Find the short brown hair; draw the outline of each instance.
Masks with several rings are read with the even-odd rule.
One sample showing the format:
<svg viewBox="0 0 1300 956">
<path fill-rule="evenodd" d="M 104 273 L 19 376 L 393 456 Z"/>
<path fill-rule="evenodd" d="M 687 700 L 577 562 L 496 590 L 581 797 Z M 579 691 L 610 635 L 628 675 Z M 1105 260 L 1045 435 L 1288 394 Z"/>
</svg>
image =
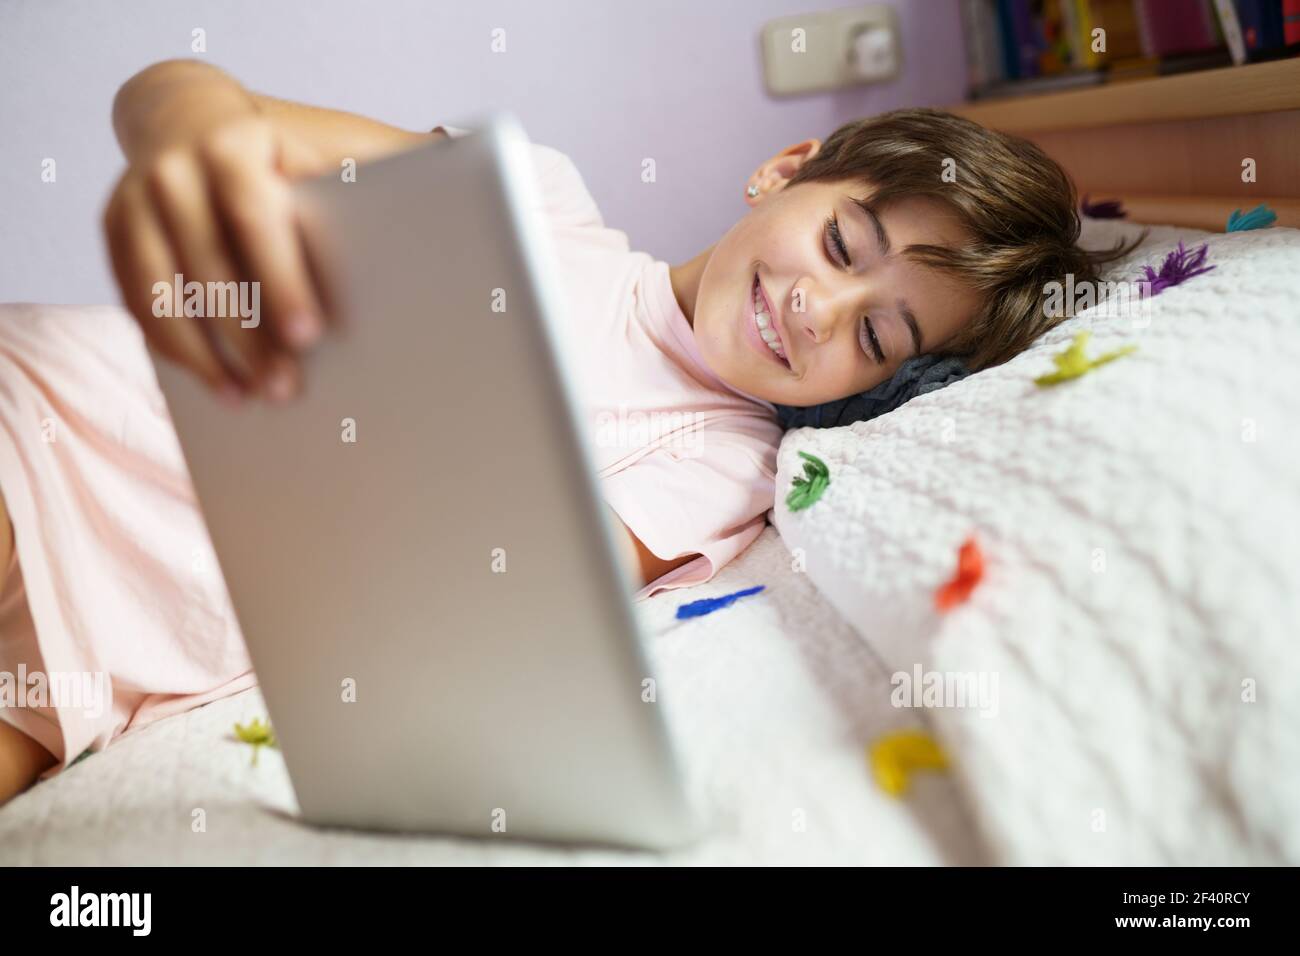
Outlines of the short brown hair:
<svg viewBox="0 0 1300 956">
<path fill-rule="evenodd" d="M 973 370 L 999 364 L 1015 356 L 1063 318 L 1046 311 L 1047 285 L 1073 273 L 1075 285 L 1098 281 L 1099 267 L 1128 253 L 1137 241 L 1100 252 L 1085 251 L 1077 245 L 1080 229 L 1075 188 L 1063 169 L 1037 146 L 1020 138 L 997 132 L 950 113 L 933 109 L 902 109 L 845 124 L 836 130 L 788 183 L 860 181 L 873 191 L 865 204 L 877 210 L 907 196 L 931 197 L 954 209 L 972 240 L 962 249 L 928 245 L 911 245 L 903 251 L 913 260 L 957 276 L 980 294 L 983 305 L 976 318 L 936 351 L 960 358 Z M 942 177 L 945 168 L 953 170 L 952 177 Z"/>
</svg>

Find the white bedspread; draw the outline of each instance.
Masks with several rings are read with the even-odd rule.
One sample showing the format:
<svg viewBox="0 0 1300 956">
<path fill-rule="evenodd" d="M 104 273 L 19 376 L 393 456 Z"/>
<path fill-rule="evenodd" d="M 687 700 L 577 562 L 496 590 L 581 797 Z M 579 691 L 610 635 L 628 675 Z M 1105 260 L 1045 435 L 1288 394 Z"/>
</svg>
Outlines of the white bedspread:
<svg viewBox="0 0 1300 956">
<path fill-rule="evenodd" d="M 807 450 L 827 462 L 832 482 L 819 502 L 796 513 L 779 504 L 775 521 L 788 546 L 806 551 L 809 576 L 893 670 L 940 675 L 997 675 L 997 716 L 966 707 L 930 710 L 995 861 L 1007 863 L 1233 864 L 1300 863 L 1300 277 L 1300 231 L 1283 228 L 1213 236 L 1160 227 L 1145 248 L 1112 271 L 1113 276 L 1134 276 L 1140 264 L 1157 264 L 1182 236 L 1193 246 L 1208 238 L 1214 270 L 1155 296 L 1148 328 L 1087 313 L 1068 321 L 1015 360 L 910 402 L 893 414 L 845 428 L 791 432 L 779 452 L 778 495 L 783 498 Z M 1066 384 L 1040 390 L 1031 380 L 1054 369 L 1049 357 L 1091 326 L 1090 355 L 1134 342 L 1139 350 Z M 970 534 L 980 541 L 987 572 L 968 603 L 943 616 L 934 609 L 933 592 L 954 573 L 959 544 Z M 1090 222 L 1092 243 L 1133 227 Z"/>
<path fill-rule="evenodd" d="M 0 810 L 0 864 L 713 863 L 1300 863 L 1300 459 L 1296 434 L 1300 413 L 1300 232 L 1273 229 L 1211 238 L 1212 272 L 1158 296 L 1149 328 L 1094 325 L 1093 352 L 1136 341 L 1140 351 L 1055 390 L 1040 391 L 1031 384 L 1086 320 L 1073 319 L 1020 358 L 851 429 L 791 432 L 781 450 L 778 489 L 783 498 L 803 448 L 827 460 L 833 481 L 820 503 L 793 515 L 778 504 L 777 525 L 705 588 L 657 597 L 639 606 L 669 719 L 711 833 L 696 847 L 669 855 L 544 847 L 512 841 L 321 832 L 294 820 L 294 801 L 279 752 L 263 751 L 257 768 L 231 734 L 232 724 L 266 714 L 254 690 L 129 734 Z M 952 773 L 922 775 L 903 801 L 884 795 L 871 778 L 864 747 L 884 731 L 930 724 L 954 762 Z M 998 674 L 996 717 L 971 708 L 895 709 L 889 674 L 918 665 L 928 672 Z M 958 544 L 973 532 L 989 565 L 970 601 L 943 618 L 932 610 L 933 589 L 952 572 Z M 678 602 L 758 584 L 769 590 L 705 618 L 675 622 Z M 1115 271 L 1122 276 L 1158 259 L 1187 231 L 1157 230 L 1147 248 Z M 806 561 L 807 573 L 793 571 L 788 546 Z M 1092 238 L 1123 227 L 1091 223 Z"/>
<path fill-rule="evenodd" d="M 864 753 L 867 742 L 884 729 L 921 725 L 921 715 L 889 707 L 887 676 L 857 636 L 817 594 L 806 575 L 791 572 L 789 556 L 772 528 L 706 587 L 656 596 L 638 607 L 692 789 L 710 822 L 710 836 L 689 850 L 664 855 L 608 850 L 558 849 L 509 840 L 393 836 L 313 829 L 294 820 L 295 802 L 279 751 L 263 749 L 254 768 L 249 746 L 233 741 L 232 724 L 267 714 L 256 689 L 133 732 L 0 809 L 0 864 L 626 864 L 974 863 L 982 856 L 954 782 L 944 775 L 926 775 L 904 802 L 887 796 L 873 783 Z M 762 583 L 768 590 L 706 617 L 677 622 L 674 609 L 684 600 L 725 593 Z M 192 829 L 201 808 L 207 831 Z"/>
</svg>

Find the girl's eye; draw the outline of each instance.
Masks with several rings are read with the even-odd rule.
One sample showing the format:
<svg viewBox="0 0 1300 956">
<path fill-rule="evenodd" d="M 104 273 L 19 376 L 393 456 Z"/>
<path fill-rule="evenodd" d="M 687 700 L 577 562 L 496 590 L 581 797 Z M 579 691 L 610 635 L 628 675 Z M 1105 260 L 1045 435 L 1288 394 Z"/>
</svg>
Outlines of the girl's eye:
<svg viewBox="0 0 1300 956">
<path fill-rule="evenodd" d="M 885 356 L 871 321 L 869 317 L 864 317 L 860 330 L 860 341 L 862 341 L 864 350 L 869 351 L 878 364 L 885 364 Z"/>
<path fill-rule="evenodd" d="M 849 254 L 838 225 L 838 218 L 833 214 L 826 220 L 825 234 L 828 251 L 833 261 L 847 268 L 851 266 Z M 860 329 L 860 340 L 863 349 L 871 355 L 878 364 L 884 364 L 886 359 L 870 318 L 864 316 Z"/>
<path fill-rule="evenodd" d="M 828 248 L 831 252 L 832 261 L 847 267 L 851 265 L 848 252 L 839 228 L 837 217 L 833 215 L 826 220 L 825 231 Z"/>
</svg>

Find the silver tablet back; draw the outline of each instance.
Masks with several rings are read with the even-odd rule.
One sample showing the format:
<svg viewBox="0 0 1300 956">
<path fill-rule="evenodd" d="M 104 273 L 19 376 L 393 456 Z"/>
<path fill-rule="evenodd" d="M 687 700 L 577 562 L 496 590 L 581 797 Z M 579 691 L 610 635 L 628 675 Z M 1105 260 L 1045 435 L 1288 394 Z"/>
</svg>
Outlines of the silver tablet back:
<svg viewBox="0 0 1300 956">
<path fill-rule="evenodd" d="M 354 183 L 333 175 L 295 186 L 314 259 L 329 282 L 341 325 L 309 358 L 305 396 L 286 405 L 224 409 L 187 375 L 160 361 L 160 378 L 304 816 L 318 824 L 667 847 L 688 841 L 696 830 L 660 713 L 644 683 L 652 679 L 583 437 L 575 426 L 577 397 L 558 353 L 563 312 L 524 134 L 510 118 L 498 115 L 464 138 L 441 141 L 360 167 Z"/>
</svg>

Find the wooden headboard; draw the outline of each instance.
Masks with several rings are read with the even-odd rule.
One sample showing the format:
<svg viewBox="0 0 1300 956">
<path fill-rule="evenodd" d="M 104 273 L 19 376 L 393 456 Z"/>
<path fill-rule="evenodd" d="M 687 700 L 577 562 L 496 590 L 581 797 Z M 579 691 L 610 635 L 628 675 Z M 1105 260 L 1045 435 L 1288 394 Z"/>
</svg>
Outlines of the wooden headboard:
<svg viewBox="0 0 1300 956">
<path fill-rule="evenodd" d="M 1278 225 L 1300 227 L 1300 58 L 1293 59 L 1111 84 L 1056 94 L 962 104 L 950 110 L 992 128 L 1030 138 L 1062 165 L 1074 180 L 1081 196 L 1088 193 L 1093 200 L 1122 199 L 1131 222 L 1162 223 L 1223 231 L 1230 212 L 1266 203 L 1278 214 Z M 1243 161 L 1255 159 L 1255 182 L 1243 182 Z"/>
</svg>

